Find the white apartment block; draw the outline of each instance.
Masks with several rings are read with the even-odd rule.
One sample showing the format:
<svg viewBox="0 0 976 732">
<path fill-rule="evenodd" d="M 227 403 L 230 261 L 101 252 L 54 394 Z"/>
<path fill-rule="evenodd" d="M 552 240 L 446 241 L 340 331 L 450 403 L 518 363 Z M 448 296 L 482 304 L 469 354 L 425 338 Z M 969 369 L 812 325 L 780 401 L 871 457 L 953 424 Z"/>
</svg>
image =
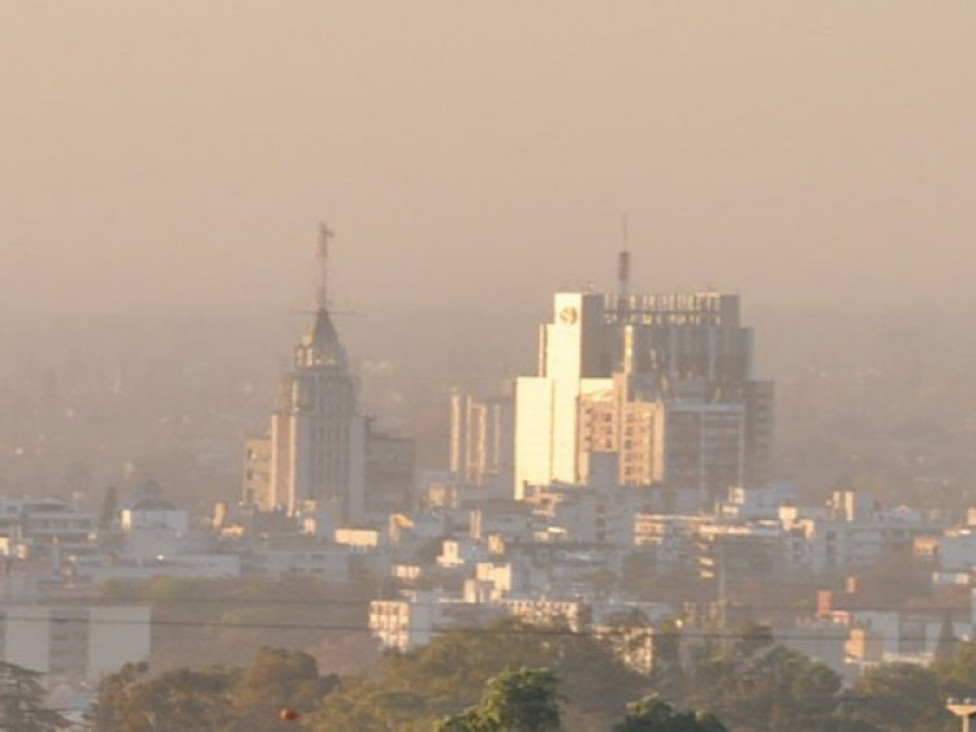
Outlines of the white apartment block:
<svg viewBox="0 0 976 732">
<path fill-rule="evenodd" d="M 96 681 L 103 675 L 117 671 L 124 663 L 148 661 L 151 647 L 151 619 L 149 606 L 80 606 L 22 605 L 10 604 L 0 609 L 0 655 L 6 661 L 46 674 L 49 682 L 61 680 Z"/>
</svg>

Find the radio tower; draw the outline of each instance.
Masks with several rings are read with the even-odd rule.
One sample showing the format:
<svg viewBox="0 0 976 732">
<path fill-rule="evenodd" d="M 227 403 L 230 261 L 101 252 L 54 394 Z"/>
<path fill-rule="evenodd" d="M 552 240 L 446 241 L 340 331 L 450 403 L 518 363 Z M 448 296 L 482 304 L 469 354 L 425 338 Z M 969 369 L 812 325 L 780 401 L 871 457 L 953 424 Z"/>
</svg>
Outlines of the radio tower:
<svg viewBox="0 0 976 732">
<path fill-rule="evenodd" d="M 622 249 L 618 255 L 618 319 L 624 325 L 629 317 L 630 305 L 629 301 L 630 295 L 630 259 L 628 225 L 628 218 L 625 212 L 622 218 Z"/>
<path fill-rule="evenodd" d="M 316 289 L 316 303 L 319 311 L 327 311 L 330 304 L 328 294 L 328 256 L 329 240 L 336 235 L 325 223 L 319 223 L 319 230 L 318 251 L 317 256 L 319 268 L 319 282 Z"/>
</svg>

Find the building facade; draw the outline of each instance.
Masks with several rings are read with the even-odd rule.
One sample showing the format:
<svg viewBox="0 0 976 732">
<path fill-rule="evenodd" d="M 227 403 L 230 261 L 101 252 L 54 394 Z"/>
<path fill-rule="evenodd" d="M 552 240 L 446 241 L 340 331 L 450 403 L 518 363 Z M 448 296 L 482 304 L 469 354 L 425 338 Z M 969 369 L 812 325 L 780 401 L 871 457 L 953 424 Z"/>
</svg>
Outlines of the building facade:
<svg viewBox="0 0 976 732">
<path fill-rule="evenodd" d="M 327 308 L 319 308 L 312 326 L 295 348 L 292 370 L 284 377 L 266 436 L 248 438 L 245 451 L 244 501 L 263 510 L 281 509 L 293 516 L 311 506 L 328 514 L 337 525 L 360 520 L 364 513 L 367 421 L 358 409 L 358 385 L 348 365 L 346 354 Z"/>
<path fill-rule="evenodd" d="M 279 511 L 310 521 L 319 533 L 329 534 L 336 527 L 362 524 L 369 513 L 382 514 L 408 507 L 414 498 L 414 442 L 374 429 L 360 408 L 359 387 L 334 323 L 326 291 L 327 244 L 332 234 L 324 225 L 320 227 L 319 259 L 323 277 L 317 292 L 317 307 L 312 324 L 294 349 L 292 368 L 283 378 L 267 433 L 246 439 L 244 456 L 243 503 L 262 511 Z"/>
<path fill-rule="evenodd" d="M 9 604 L 0 609 L 0 657 L 7 661 L 47 675 L 50 680 L 96 681 L 106 674 L 113 673 L 126 663 L 135 663 L 148 660 L 151 648 L 150 608 L 146 606 L 96 606 Z"/>
<path fill-rule="evenodd" d="M 471 394 L 455 390 L 451 397 L 450 410 L 450 470 L 461 483 L 468 485 L 484 485 L 497 481 L 511 482 L 514 440 L 513 401 L 510 394 L 504 394 L 488 399 L 478 399 Z"/>
<path fill-rule="evenodd" d="M 753 378 L 753 333 L 740 325 L 738 296 L 709 292 L 680 295 L 609 295 L 589 293 L 556 293 L 552 321 L 540 328 L 539 375 L 519 378 L 516 383 L 515 432 L 515 497 L 523 499 L 526 484 L 587 483 L 591 455 L 606 452 L 617 456 L 620 485 L 662 484 L 672 490 L 697 493 L 703 503 L 725 494 L 730 485 L 762 484 L 768 480 L 773 431 L 773 384 Z"/>
</svg>

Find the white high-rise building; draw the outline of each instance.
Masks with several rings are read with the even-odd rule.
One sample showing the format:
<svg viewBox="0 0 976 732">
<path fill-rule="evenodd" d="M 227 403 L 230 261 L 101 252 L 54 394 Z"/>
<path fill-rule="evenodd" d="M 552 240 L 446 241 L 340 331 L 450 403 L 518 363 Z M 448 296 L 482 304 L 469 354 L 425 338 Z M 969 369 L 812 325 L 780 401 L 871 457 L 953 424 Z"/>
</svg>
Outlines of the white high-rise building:
<svg viewBox="0 0 976 732">
<path fill-rule="evenodd" d="M 708 292 L 678 295 L 629 295 L 624 280 L 619 297 L 590 292 L 561 292 L 554 295 L 552 322 L 540 327 L 539 375 L 516 379 L 514 497 L 524 499 L 526 485 L 543 485 L 557 482 L 578 484 L 587 482 L 591 453 L 615 453 L 618 457 L 618 481 L 624 485 L 661 485 L 670 489 L 696 493 L 703 502 L 724 494 L 731 485 L 766 482 L 772 439 L 772 383 L 753 379 L 753 333 L 740 325 L 738 296 Z"/>
<path fill-rule="evenodd" d="M 611 388 L 610 364 L 605 362 L 607 354 L 604 296 L 592 293 L 557 293 L 554 298 L 554 321 L 540 328 L 539 376 L 521 377 L 516 380 L 515 457 L 515 481 L 516 499 L 524 497 L 524 485 L 557 482 L 578 483 L 577 454 L 579 400 L 581 396 Z"/>
</svg>

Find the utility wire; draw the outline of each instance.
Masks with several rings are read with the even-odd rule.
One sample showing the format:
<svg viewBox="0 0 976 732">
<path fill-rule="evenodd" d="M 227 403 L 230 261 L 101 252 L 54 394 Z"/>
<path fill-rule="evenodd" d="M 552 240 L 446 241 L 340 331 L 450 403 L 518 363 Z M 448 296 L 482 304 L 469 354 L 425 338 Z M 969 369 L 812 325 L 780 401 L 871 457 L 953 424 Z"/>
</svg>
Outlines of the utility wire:
<svg viewBox="0 0 976 732">
<path fill-rule="evenodd" d="M 41 622 L 64 625 L 79 624 L 122 626 L 145 626 L 224 629 L 275 630 L 300 630 L 305 631 L 374 633 L 366 624 L 312 623 L 281 623 L 220 620 L 188 620 L 152 618 L 122 618 L 60 617 L 8 614 L 0 615 L 0 621 Z M 564 626 L 551 626 L 525 624 L 514 627 L 476 626 L 447 626 L 435 628 L 440 633 L 456 632 L 486 636 L 601 637 L 605 633 L 597 633 L 591 629 L 577 630 Z M 729 640 L 753 638 L 751 634 L 740 631 L 702 631 L 688 629 L 673 632 L 677 636 L 684 636 L 691 640 Z M 803 633 L 775 635 L 763 646 L 774 646 L 797 640 L 824 641 L 833 639 L 827 633 Z M 885 639 L 918 641 L 922 639 L 919 635 L 909 634 L 888 635 L 882 634 Z M 610 626 L 611 631 L 644 630 L 653 632 L 653 628 L 618 626 Z M 834 640 L 841 640 L 839 634 Z"/>
</svg>

